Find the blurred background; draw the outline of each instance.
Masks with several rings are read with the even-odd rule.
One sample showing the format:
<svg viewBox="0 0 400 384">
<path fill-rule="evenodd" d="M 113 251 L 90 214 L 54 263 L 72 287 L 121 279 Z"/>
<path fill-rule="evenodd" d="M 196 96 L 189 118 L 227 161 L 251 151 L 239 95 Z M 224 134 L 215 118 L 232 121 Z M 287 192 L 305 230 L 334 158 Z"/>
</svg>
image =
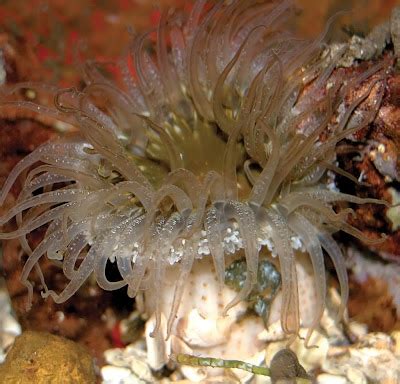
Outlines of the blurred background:
<svg viewBox="0 0 400 384">
<path fill-rule="evenodd" d="M 78 42 L 85 41 L 85 57 L 100 60 L 114 59 L 125 52 L 130 36 L 127 28 L 140 32 L 157 23 L 161 9 L 168 7 L 190 7 L 191 0 L 92 0 L 0 0 L 0 41 L 6 39 L 23 46 L 24 51 L 21 55 L 21 66 L 26 66 L 22 72 L 28 77 L 35 80 L 55 82 L 62 86 L 70 85 L 76 82 L 79 76 L 73 63 L 75 48 Z M 334 25 L 335 35 L 344 35 L 344 31 L 351 33 L 365 34 L 370 28 L 386 19 L 395 5 L 400 4 L 400 0 L 295 0 L 299 7 L 300 16 L 296 21 L 296 26 L 301 34 L 308 37 L 315 36 L 322 30 L 328 18 L 342 10 L 351 11 L 340 16 Z"/>
</svg>

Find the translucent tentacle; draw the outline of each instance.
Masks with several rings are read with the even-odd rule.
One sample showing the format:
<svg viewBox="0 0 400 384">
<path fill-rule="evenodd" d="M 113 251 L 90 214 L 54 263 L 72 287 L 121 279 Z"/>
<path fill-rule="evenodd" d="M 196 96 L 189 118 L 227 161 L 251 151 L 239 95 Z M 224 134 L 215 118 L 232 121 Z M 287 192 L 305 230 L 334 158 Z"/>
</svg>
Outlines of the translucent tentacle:
<svg viewBox="0 0 400 384">
<path fill-rule="evenodd" d="M 305 342 L 306 346 L 307 346 L 313 331 L 316 329 L 323 314 L 325 306 L 326 292 L 326 281 L 324 259 L 320 242 L 317 236 L 318 232 L 308 220 L 300 214 L 294 213 L 288 218 L 288 224 L 293 231 L 300 236 L 304 244 L 311 259 L 314 271 L 315 291 L 317 300 L 316 305 L 316 312 L 308 331 Z"/>
<path fill-rule="evenodd" d="M 349 290 L 348 277 L 346 269 L 346 262 L 341 251 L 339 246 L 329 233 L 320 231 L 318 234 L 319 239 L 322 246 L 327 253 L 331 259 L 334 265 L 338 278 L 340 286 L 341 296 L 341 302 L 338 313 L 338 317 L 339 319 L 343 318 L 344 312 L 347 305 L 349 294 Z"/>
<path fill-rule="evenodd" d="M 288 225 L 285 217 L 275 209 L 268 209 L 265 217 L 272 229 L 271 236 L 279 258 L 280 266 L 280 271 L 282 279 L 282 294 L 281 325 L 284 332 L 290 335 L 297 335 L 300 326 L 299 319 L 299 303 L 297 277 L 294 253 L 290 243 L 290 234 Z"/>
<path fill-rule="evenodd" d="M 227 218 L 232 218 L 237 221 L 240 233 L 243 240 L 243 245 L 245 253 L 247 271 L 246 269 L 246 279 L 241 290 L 232 301 L 228 303 L 224 309 L 223 313 L 226 314 L 228 310 L 247 297 L 257 282 L 258 260 L 258 253 L 256 235 L 256 230 L 255 215 L 248 205 L 239 203 L 234 201 L 226 202 L 224 213 Z"/>
<path fill-rule="evenodd" d="M 193 263 L 196 252 L 192 244 L 192 241 L 189 241 L 189 244 L 185 246 L 183 256 L 180 262 L 180 270 L 177 282 L 176 281 L 175 287 L 172 307 L 170 313 L 167 324 L 167 339 L 169 338 L 179 307 L 182 297 L 186 282 L 189 274 L 192 268 Z"/>
</svg>

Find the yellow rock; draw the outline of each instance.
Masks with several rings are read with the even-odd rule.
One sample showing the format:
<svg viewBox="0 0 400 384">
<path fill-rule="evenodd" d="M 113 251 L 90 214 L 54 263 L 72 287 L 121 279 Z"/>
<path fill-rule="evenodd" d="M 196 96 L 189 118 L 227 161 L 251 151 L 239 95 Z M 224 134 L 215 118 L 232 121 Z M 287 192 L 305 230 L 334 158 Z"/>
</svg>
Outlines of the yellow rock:
<svg viewBox="0 0 400 384">
<path fill-rule="evenodd" d="M 96 382 L 93 362 L 92 358 L 86 350 L 81 346 L 71 341 L 61 337 L 42 332 L 25 331 L 21 336 L 17 337 L 13 346 L 7 355 L 6 360 L 0 367 L 0 384 L 75 384 L 90 384 Z"/>
</svg>

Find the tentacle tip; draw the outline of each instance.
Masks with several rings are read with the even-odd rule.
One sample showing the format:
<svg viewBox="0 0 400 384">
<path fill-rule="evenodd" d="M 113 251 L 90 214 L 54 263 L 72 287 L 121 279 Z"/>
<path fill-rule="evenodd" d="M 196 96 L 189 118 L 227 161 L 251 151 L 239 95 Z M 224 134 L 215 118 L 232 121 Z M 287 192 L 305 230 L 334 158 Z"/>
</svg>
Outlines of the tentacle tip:
<svg viewBox="0 0 400 384">
<path fill-rule="evenodd" d="M 173 354 L 169 355 L 169 361 L 173 363 L 178 363 L 178 355 L 171 353 Z"/>
<path fill-rule="evenodd" d="M 310 345 L 310 340 L 306 340 L 308 339 L 306 338 L 304 345 L 306 349 L 319 349 L 319 346 L 315 344 L 316 345 Z"/>
<path fill-rule="evenodd" d="M 153 338 L 157 338 L 155 337 L 159 336 L 160 332 L 160 325 L 158 324 L 156 324 L 154 328 L 149 334 L 150 337 Z"/>
<path fill-rule="evenodd" d="M 382 244 L 386 242 L 389 238 L 389 235 L 385 233 L 381 233 L 379 238 L 374 241 L 373 240 L 373 245 L 374 243 L 377 244 Z"/>
<path fill-rule="evenodd" d="M 26 312 L 29 312 L 32 308 L 32 298 L 28 298 L 26 302 L 25 308 Z"/>
<path fill-rule="evenodd" d="M 226 305 L 223 310 L 221 315 L 223 316 L 221 317 L 227 317 L 228 315 L 229 310 L 233 308 L 239 301 L 235 299 L 234 299 Z"/>
<path fill-rule="evenodd" d="M 134 298 L 135 298 L 137 294 L 137 290 L 133 288 L 132 288 L 128 285 L 127 293 L 128 297 L 133 299 Z"/>
<path fill-rule="evenodd" d="M 300 337 L 303 341 L 304 339 L 304 345 L 306 349 L 320 348 L 317 346 L 319 345 L 310 345 L 310 341 L 312 337 L 314 332 L 316 329 L 315 325 L 308 329 L 305 339 L 301 337 Z"/>
<path fill-rule="evenodd" d="M 51 294 L 52 291 L 46 289 L 40 292 L 41 296 L 43 299 L 47 299 L 50 296 L 52 296 L 52 292 Z"/>
<path fill-rule="evenodd" d="M 228 304 L 227 304 L 223 310 L 221 314 L 222 317 L 226 317 L 228 316 L 228 312 L 232 307 L 232 305 Z"/>
<path fill-rule="evenodd" d="M 286 345 L 287 349 L 288 348 L 294 343 L 297 338 L 297 337 L 301 340 L 305 340 L 297 333 L 299 332 L 292 332 L 287 334 L 288 338 Z"/>
</svg>

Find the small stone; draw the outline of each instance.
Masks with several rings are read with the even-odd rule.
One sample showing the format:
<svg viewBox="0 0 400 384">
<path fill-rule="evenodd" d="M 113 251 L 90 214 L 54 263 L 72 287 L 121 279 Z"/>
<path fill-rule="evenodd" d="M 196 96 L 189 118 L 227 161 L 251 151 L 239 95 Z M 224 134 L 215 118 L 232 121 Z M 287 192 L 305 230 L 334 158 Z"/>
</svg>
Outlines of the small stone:
<svg viewBox="0 0 400 384">
<path fill-rule="evenodd" d="M 326 373 L 318 375 L 318 376 L 316 380 L 316 384 L 346 384 L 348 383 L 346 378 L 342 376 L 330 374 L 324 374 Z"/>
<path fill-rule="evenodd" d="M 131 371 L 128 368 L 112 366 L 111 365 L 107 365 L 103 367 L 102 366 L 101 372 L 103 383 L 109 384 L 120 383 L 127 383 L 131 375 Z"/>
<path fill-rule="evenodd" d="M 7 315 L 2 316 L 2 327 L 1 331 L 8 334 L 15 336 L 17 336 L 21 334 L 21 327 L 17 320 L 9 314 Z"/>
<path fill-rule="evenodd" d="M 351 321 L 348 325 L 348 330 L 355 339 L 358 340 L 366 336 L 368 332 L 368 328 L 365 324 L 354 321 Z"/>
<path fill-rule="evenodd" d="M 400 357 L 400 331 L 393 331 L 391 334 L 391 336 L 394 342 L 394 348 L 393 353 L 394 351 L 395 356 Z"/>
<path fill-rule="evenodd" d="M 361 370 L 351 367 L 349 367 L 347 371 L 347 377 L 351 384 L 367 384 L 367 380 L 365 376 Z"/>
<path fill-rule="evenodd" d="M 8 353 L 6 357 L 6 361 L 0 366 L 0 375 L 2 383 L 31 383 L 40 384 L 57 383 L 70 384 L 81 383 L 90 384 L 96 382 L 93 360 L 89 353 L 81 346 L 69 340 L 43 332 L 26 331 L 21 336 L 17 337 L 13 346 Z"/>
<path fill-rule="evenodd" d="M 361 343 L 360 343 L 363 348 L 374 348 L 378 350 L 385 350 L 392 351 L 393 347 L 393 339 L 388 335 L 383 333 L 377 332 L 375 333 L 370 333 L 368 334 L 363 338 Z"/>
<path fill-rule="evenodd" d="M 270 367 L 271 377 L 271 382 L 274 384 L 283 381 L 291 382 L 296 383 L 295 379 L 298 378 L 310 379 L 310 377 L 302 366 L 301 366 L 295 353 L 289 349 L 285 348 L 276 353 L 271 361 Z"/>
<path fill-rule="evenodd" d="M 134 374 L 136 376 L 141 379 L 145 380 L 146 382 L 150 382 L 154 379 L 153 378 L 151 371 L 149 367 L 145 362 L 138 359 L 132 357 L 131 359 L 130 366 L 131 370 Z"/>
<path fill-rule="evenodd" d="M 349 383 L 357 384 L 376 383 L 383 384 L 400 383 L 400 362 L 399 357 L 394 354 L 395 344 L 395 339 L 383 333 L 370 333 L 359 340 L 356 344 L 345 346 L 330 347 L 329 358 L 323 365 L 322 369 L 325 373 L 329 373 L 335 375 L 341 375 L 346 376 Z"/>
</svg>

